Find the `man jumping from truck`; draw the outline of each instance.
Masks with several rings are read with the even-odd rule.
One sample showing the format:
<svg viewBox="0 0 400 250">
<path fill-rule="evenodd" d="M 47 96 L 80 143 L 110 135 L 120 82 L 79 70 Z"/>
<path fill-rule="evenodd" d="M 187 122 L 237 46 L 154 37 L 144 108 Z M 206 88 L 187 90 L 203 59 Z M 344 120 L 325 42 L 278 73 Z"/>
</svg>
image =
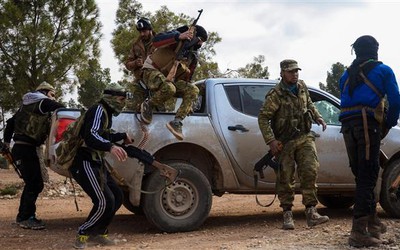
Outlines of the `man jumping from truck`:
<svg viewBox="0 0 400 250">
<path fill-rule="evenodd" d="M 152 112 L 153 106 L 162 106 L 168 100 L 177 96 L 182 97 L 182 102 L 176 113 L 175 118 L 166 125 L 172 134 L 179 140 L 183 140 L 182 126 L 182 122 L 186 116 L 190 113 L 193 102 L 197 99 L 199 90 L 196 86 L 189 83 L 191 79 L 198 62 L 198 50 L 208 37 L 206 30 L 201 26 L 195 25 L 190 27 L 184 26 L 172 31 L 161 33 L 155 36 L 153 40 L 153 46 L 157 48 L 152 54 L 148 56 L 143 65 L 143 81 L 150 90 L 153 96 L 141 104 L 141 120 L 147 124 L 150 124 L 152 120 Z M 189 44 L 184 44 L 185 40 Z"/>
</svg>

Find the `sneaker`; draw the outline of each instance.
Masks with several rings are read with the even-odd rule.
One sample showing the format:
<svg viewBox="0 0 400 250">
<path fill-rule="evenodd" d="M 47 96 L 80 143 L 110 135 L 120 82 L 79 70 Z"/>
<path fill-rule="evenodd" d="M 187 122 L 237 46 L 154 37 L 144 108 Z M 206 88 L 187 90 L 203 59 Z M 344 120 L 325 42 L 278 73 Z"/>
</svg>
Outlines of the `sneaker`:
<svg viewBox="0 0 400 250">
<path fill-rule="evenodd" d="M 179 140 L 183 140 L 182 127 L 183 126 L 181 121 L 171 121 L 165 125 L 167 126 L 167 127 L 172 134 Z"/>
<path fill-rule="evenodd" d="M 86 247 L 88 239 L 89 239 L 89 236 L 87 235 L 81 235 L 79 233 L 76 239 L 73 247 L 76 249 L 84 249 Z"/>
<path fill-rule="evenodd" d="M 110 239 L 107 234 L 100 234 L 102 235 L 98 235 L 90 237 L 89 241 L 91 242 L 89 243 L 93 243 L 97 245 L 107 246 L 111 246 L 116 245 L 115 241 Z"/>
<path fill-rule="evenodd" d="M 283 214 L 283 227 L 281 227 L 285 230 L 293 230 L 295 228 L 294 224 L 292 211 L 284 211 Z"/>
<path fill-rule="evenodd" d="M 151 123 L 152 119 L 152 108 L 148 100 L 146 101 L 144 101 L 141 105 L 141 119 L 144 123 L 149 124 Z"/>
<path fill-rule="evenodd" d="M 40 220 L 33 216 L 32 215 L 29 219 L 18 222 L 18 225 L 22 228 L 26 229 L 39 230 L 45 229 L 45 223 L 41 220 Z"/>
</svg>

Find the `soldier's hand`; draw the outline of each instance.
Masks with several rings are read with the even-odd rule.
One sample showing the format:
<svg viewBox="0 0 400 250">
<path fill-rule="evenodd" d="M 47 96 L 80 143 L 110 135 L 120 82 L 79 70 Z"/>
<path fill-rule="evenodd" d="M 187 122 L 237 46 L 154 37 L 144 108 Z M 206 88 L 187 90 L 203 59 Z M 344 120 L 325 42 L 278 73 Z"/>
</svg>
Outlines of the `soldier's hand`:
<svg viewBox="0 0 400 250">
<path fill-rule="evenodd" d="M 268 144 L 273 155 L 275 156 L 279 155 L 279 154 L 282 149 L 282 143 L 278 140 L 274 140 L 272 141 Z"/>
<path fill-rule="evenodd" d="M 124 144 L 129 145 L 133 143 L 134 141 L 134 139 L 129 136 L 130 135 L 126 133 L 126 138 L 124 140 Z"/>
<path fill-rule="evenodd" d="M 180 34 L 179 37 L 180 40 L 191 40 L 193 37 L 193 33 L 188 30 L 188 31 L 185 32 Z"/>
<path fill-rule="evenodd" d="M 119 161 L 125 161 L 127 158 L 127 154 L 125 150 L 121 147 L 114 145 L 111 148 L 110 153 L 115 156 L 118 160 Z"/>
<path fill-rule="evenodd" d="M 327 125 L 323 119 L 322 118 L 318 118 L 316 121 L 318 125 L 322 125 L 322 130 L 325 131 L 327 127 Z"/>
</svg>

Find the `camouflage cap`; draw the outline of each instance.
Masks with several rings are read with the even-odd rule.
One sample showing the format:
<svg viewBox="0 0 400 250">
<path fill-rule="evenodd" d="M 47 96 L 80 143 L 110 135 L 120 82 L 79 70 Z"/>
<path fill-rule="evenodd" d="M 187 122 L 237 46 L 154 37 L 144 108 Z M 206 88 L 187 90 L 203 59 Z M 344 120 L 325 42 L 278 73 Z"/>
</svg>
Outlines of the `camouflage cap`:
<svg viewBox="0 0 400 250">
<path fill-rule="evenodd" d="M 301 68 L 299 68 L 297 61 L 290 59 L 286 59 L 280 62 L 280 67 L 282 71 L 291 71 L 297 69 L 297 70 L 301 70 Z"/>
<path fill-rule="evenodd" d="M 111 83 L 104 89 L 103 94 L 103 95 L 116 96 L 121 96 L 126 97 L 126 93 L 127 93 L 124 87 L 117 83 Z"/>
<path fill-rule="evenodd" d="M 51 85 L 48 83 L 44 81 L 44 82 L 41 83 L 36 89 L 36 91 L 42 90 L 55 91 L 55 88 Z"/>
</svg>

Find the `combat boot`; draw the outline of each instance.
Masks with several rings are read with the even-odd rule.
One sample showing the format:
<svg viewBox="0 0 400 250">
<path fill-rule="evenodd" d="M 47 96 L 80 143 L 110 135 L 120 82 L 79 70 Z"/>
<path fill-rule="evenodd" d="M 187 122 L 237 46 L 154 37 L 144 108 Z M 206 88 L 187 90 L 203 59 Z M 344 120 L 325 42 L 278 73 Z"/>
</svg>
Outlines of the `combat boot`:
<svg viewBox="0 0 400 250">
<path fill-rule="evenodd" d="M 141 120 L 146 124 L 150 124 L 152 120 L 152 106 L 150 102 L 151 101 L 145 100 L 141 105 Z"/>
<path fill-rule="evenodd" d="M 293 230 L 295 228 L 293 219 L 293 215 L 291 210 L 286 210 L 288 211 L 283 211 L 283 227 L 281 227 L 285 230 Z"/>
<path fill-rule="evenodd" d="M 351 233 L 348 241 L 350 246 L 357 247 L 357 248 L 364 247 L 377 246 L 381 244 L 381 240 L 371 236 L 366 230 L 368 223 L 369 216 L 365 216 L 357 219 L 353 219 L 353 221 Z"/>
<path fill-rule="evenodd" d="M 373 215 L 368 216 L 368 231 L 372 237 L 377 238 L 375 239 L 380 239 L 381 235 L 387 232 L 387 226 L 381 222 L 376 213 Z"/>
<path fill-rule="evenodd" d="M 173 120 L 175 121 L 171 121 L 168 123 L 166 125 L 170 132 L 179 140 L 183 140 L 182 127 L 183 125 L 181 121 Z"/>
<path fill-rule="evenodd" d="M 307 225 L 310 227 L 312 227 L 320 224 L 325 223 L 329 221 L 329 217 L 327 216 L 323 216 L 319 214 L 314 206 L 312 206 L 307 208 L 306 207 L 305 213 L 307 221 Z"/>
</svg>

